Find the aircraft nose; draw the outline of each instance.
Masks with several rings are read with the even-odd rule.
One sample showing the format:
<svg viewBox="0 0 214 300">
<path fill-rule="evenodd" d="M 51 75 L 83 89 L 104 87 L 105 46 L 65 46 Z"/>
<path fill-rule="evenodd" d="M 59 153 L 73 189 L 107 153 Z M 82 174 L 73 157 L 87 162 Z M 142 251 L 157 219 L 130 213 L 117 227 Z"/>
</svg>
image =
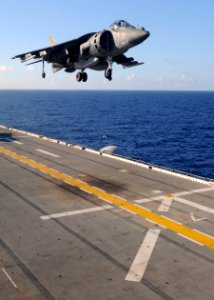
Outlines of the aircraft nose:
<svg viewBox="0 0 214 300">
<path fill-rule="evenodd" d="M 141 33 L 139 33 L 139 40 L 140 38 L 142 42 L 147 39 L 150 35 L 150 32 L 145 30 L 144 27 L 141 31 Z"/>
<path fill-rule="evenodd" d="M 142 29 L 138 29 L 132 42 L 135 45 L 137 45 L 141 43 L 147 39 L 150 36 L 150 32 L 145 30 L 144 28 L 140 28 Z"/>
<path fill-rule="evenodd" d="M 149 31 L 145 31 L 145 36 L 147 39 L 150 35 L 150 32 Z"/>
</svg>

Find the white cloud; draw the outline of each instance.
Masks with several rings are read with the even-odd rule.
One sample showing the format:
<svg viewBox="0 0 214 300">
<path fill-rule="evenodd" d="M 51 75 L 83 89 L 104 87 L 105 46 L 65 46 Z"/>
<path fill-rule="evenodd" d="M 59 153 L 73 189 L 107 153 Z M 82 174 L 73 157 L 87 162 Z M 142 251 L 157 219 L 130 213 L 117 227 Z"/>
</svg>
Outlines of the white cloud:
<svg viewBox="0 0 214 300">
<path fill-rule="evenodd" d="M 4 65 L 0 65 L 0 72 L 4 73 L 7 72 L 13 71 L 13 67 L 6 66 Z"/>
<path fill-rule="evenodd" d="M 192 78 L 192 77 L 188 72 L 184 72 L 180 74 L 179 77 L 180 80 L 183 81 L 191 80 Z"/>
<path fill-rule="evenodd" d="M 166 61 L 165 62 L 170 65 L 179 65 L 183 64 L 183 62 L 179 60 L 172 58 L 168 58 L 164 60 Z"/>
<path fill-rule="evenodd" d="M 34 71 L 35 69 L 35 67 L 31 65 L 28 65 L 26 68 L 27 71 Z"/>
<path fill-rule="evenodd" d="M 163 76 L 161 76 L 157 78 L 157 82 L 165 82 L 166 80 L 167 79 Z"/>
<path fill-rule="evenodd" d="M 130 81 L 134 80 L 136 78 L 136 74 L 131 74 L 127 76 L 127 80 Z"/>
</svg>

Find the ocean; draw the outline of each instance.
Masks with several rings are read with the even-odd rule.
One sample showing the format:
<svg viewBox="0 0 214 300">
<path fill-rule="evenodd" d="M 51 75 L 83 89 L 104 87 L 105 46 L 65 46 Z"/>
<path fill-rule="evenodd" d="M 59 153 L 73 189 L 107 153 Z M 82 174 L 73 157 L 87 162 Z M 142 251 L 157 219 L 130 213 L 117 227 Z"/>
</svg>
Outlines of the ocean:
<svg viewBox="0 0 214 300">
<path fill-rule="evenodd" d="M 0 124 L 17 128 L 92 148 L 98 150 L 105 146 L 113 145 L 117 146 L 117 153 L 124 156 L 154 164 L 205 177 L 214 179 L 214 161 L 213 157 L 214 143 L 214 92 L 132 91 L 42 91 L 0 90 Z"/>
</svg>

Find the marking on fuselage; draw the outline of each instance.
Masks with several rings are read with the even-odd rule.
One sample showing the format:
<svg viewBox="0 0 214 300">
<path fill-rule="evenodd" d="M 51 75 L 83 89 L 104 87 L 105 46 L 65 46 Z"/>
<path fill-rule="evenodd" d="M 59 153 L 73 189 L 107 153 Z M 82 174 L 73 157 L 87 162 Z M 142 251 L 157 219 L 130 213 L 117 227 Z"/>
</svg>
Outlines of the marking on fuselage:
<svg viewBox="0 0 214 300">
<path fill-rule="evenodd" d="M 132 202 L 126 201 L 110 194 L 104 191 L 101 191 L 96 188 L 91 186 L 86 183 L 81 182 L 77 179 L 68 175 L 62 173 L 58 171 L 54 171 L 50 168 L 43 164 L 34 162 L 30 159 L 24 156 L 11 151 L 3 147 L 0 147 L 0 152 L 7 156 L 19 161 L 28 166 L 46 173 L 51 176 L 54 176 L 60 180 L 68 182 L 71 185 L 80 189 L 82 188 L 87 191 L 91 193 L 99 198 L 102 198 L 106 201 L 110 202 L 115 205 L 138 215 L 146 219 L 150 220 L 158 225 L 165 227 L 172 231 L 183 235 L 187 238 L 191 239 L 198 243 L 202 244 L 210 249 L 214 249 L 214 237 L 210 237 L 205 234 L 198 232 L 191 228 L 177 222 L 169 219 L 164 216 L 150 211 L 145 208 L 138 206 Z"/>
<path fill-rule="evenodd" d="M 106 210 L 114 208 L 112 207 L 114 206 L 106 205 L 105 206 L 89 208 L 87 209 L 76 210 L 70 211 L 59 213 L 52 214 L 39 217 L 43 220 L 46 220 L 53 219 L 70 216 L 79 215 L 83 214 L 96 212 Z"/>
<path fill-rule="evenodd" d="M 36 151 L 41 153 L 44 154 L 48 155 L 55 158 L 59 158 L 60 156 L 50 152 L 40 149 L 36 149 Z"/>
</svg>

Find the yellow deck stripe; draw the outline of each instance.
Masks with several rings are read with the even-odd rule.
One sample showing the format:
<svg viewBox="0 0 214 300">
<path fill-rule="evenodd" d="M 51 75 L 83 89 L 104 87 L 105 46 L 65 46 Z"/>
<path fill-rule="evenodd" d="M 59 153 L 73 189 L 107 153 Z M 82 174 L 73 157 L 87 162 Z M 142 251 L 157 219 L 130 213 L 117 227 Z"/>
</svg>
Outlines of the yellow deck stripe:
<svg viewBox="0 0 214 300">
<path fill-rule="evenodd" d="M 119 207 L 129 211 L 136 214 L 157 224 L 181 235 L 185 237 L 211 249 L 214 249 L 214 238 L 206 234 L 185 226 L 181 224 L 167 218 L 163 216 L 152 212 L 131 202 L 122 199 L 114 195 L 108 193 L 93 186 L 93 187 L 68 175 L 60 173 L 59 171 L 51 169 L 43 164 L 34 161 L 24 156 L 16 154 L 16 153 L 0 146 L 0 152 L 31 167 L 41 171 L 69 184 L 73 186 L 83 190 L 107 201 Z"/>
</svg>

